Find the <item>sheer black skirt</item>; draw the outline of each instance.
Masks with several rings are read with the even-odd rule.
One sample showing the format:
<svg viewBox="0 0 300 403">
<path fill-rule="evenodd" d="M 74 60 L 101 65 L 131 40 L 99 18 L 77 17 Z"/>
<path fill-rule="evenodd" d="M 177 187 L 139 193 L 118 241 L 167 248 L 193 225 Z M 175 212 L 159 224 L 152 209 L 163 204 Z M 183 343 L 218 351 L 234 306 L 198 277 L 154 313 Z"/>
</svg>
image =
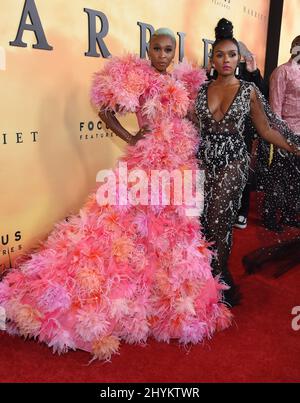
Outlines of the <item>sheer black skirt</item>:
<svg viewBox="0 0 300 403">
<path fill-rule="evenodd" d="M 231 251 L 233 226 L 236 220 L 238 212 L 240 208 L 243 191 L 247 183 L 249 168 L 249 155 L 244 141 L 238 134 L 234 135 L 225 135 L 219 134 L 214 136 L 210 136 L 208 141 L 203 141 L 199 153 L 199 158 L 203 163 L 203 167 L 205 171 L 205 187 L 204 208 L 203 215 L 201 219 L 204 233 L 208 242 L 212 243 L 212 248 L 215 253 L 212 264 L 214 275 L 222 274 L 221 276 L 228 285 L 232 285 L 233 281 L 228 268 L 228 259 Z"/>
</svg>

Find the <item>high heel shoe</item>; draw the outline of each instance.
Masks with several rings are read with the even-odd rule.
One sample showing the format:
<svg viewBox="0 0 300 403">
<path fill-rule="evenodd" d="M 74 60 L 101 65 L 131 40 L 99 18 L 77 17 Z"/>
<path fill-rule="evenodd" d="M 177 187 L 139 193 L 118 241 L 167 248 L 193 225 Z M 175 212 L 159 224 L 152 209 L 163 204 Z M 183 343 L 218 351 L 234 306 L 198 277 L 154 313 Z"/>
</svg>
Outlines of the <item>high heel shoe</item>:
<svg viewBox="0 0 300 403">
<path fill-rule="evenodd" d="M 230 272 L 228 268 L 229 267 L 224 267 L 221 273 L 219 271 L 219 275 L 220 275 L 222 280 L 228 285 L 229 289 L 223 291 L 223 302 L 231 307 L 238 305 L 241 303 L 242 295 L 240 291 L 240 287 L 235 284 L 233 277 Z"/>
<path fill-rule="evenodd" d="M 257 260 L 249 257 L 248 256 L 244 256 L 242 259 L 243 266 L 245 267 L 245 272 L 250 275 L 253 274 L 254 274 L 259 271 L 262 268 L 262 264 L 265 262 L 261 263 Z"/>
</svg>

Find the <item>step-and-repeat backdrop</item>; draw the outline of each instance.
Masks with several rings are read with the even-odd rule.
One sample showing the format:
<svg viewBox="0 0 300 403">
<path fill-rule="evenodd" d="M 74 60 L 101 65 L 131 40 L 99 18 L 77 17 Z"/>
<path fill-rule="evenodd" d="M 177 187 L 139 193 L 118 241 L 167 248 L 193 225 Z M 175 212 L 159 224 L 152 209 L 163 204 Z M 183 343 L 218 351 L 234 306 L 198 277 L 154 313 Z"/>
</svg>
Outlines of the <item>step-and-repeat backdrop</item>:
<svg viewBox="0 0 300 403">
<path fill-rule="evenodd" d="M 206 43 L 214 38 L 214 28 L 219 18 L 225 17 L 233 21 L 235 28 L 235 36 L 246 44 L 257 56 L 259 65 L 263 70 L 265 53 L 269 7 L 269 0 L 77 0 L 70 1 L 57 0 L 0 0 L 0 180 L 1 186 L 0 209 L 0 271 L 12 264 L 17 256 L 32 247 L 50 231 L 53 223 L 78 210 L 96 184 L 95 180 L 98 169 L 111 168 L 124 150 L 124 144 L 110 132 L 104 129 L 90 103 L 89 94 L 92 74 L 103 66 L 107 55 L 121 55 L 127 52 L 141 53 L 144 29 L 148 40 L 150 31 L 146 28 L 167 26 L 175 31 L 181 39 L 181 54 L 202 66 L 207 61 Z M 133 117 L 123 122 L 132 130 L 136 130 L 136 122 Z"/>
<path fill-rule="evenodd" d="M 282 24 L 281 29 L 281 33 L 279 55 L 278 64 L 280 65 L 287 62 L 290 57 L 290 52 L 291 44 L 293 40 L 296 36 L 300 35 L 300 26 L 299 22 L 300 18 L 299 19 L 300 13 L 300 0 L 285 0 L 284 3 Z"/>
</svg>

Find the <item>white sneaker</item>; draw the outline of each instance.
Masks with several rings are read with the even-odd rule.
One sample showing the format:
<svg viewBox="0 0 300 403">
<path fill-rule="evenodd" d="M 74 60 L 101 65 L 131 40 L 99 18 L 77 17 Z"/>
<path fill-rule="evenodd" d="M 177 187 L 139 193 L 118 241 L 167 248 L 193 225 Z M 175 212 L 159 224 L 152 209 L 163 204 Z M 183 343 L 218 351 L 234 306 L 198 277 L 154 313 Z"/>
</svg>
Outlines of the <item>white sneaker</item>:
<svg viewBox="0 0 300 403">
<path fill-rule="evenodd" d="M 238 220 L 237 221 L 234 225 L 235 228 L 241 229 L 245 229 L 247 226 L 247 218 L 243 216 L 238 216 Z"/>
</svg>

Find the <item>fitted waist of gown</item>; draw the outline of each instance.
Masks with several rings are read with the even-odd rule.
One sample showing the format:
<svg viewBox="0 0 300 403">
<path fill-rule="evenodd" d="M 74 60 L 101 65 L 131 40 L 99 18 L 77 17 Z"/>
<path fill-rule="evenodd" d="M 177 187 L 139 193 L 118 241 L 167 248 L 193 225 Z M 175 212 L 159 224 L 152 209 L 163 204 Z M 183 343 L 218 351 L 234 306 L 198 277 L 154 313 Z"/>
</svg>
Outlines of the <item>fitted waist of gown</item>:
<svg viewBox="0 0 300 403">
<path fill-rule="evenodd" d="M 203 131 L 200 145 L 198 155 L 200 159 L 204 161 L 208 165 L 212 165 L 222 167 L 236 160 L 243 160 L 248 157 L 248 153 L 245 141 L 243 137 L 238 133 L 227 133 L 225 134 L 206 132 Z"/>
</svg>

